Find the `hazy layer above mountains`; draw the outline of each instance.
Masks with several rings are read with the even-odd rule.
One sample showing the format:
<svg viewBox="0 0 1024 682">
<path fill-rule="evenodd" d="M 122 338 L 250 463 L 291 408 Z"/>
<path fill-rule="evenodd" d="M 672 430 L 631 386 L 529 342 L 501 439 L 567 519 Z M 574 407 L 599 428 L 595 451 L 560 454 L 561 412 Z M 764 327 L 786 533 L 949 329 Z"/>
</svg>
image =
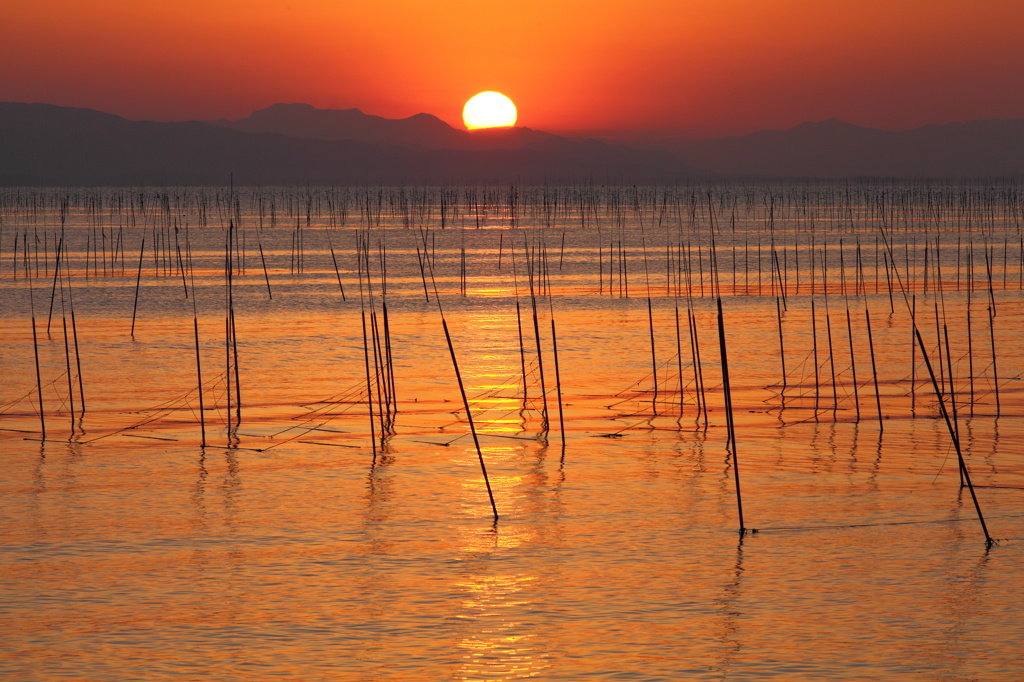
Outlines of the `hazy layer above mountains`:
<svg viewBox="0 0 1024 682">
<path fill-rule="evenodd" d="M 643 150 L 599 139 L 577 140 L 523 127 L 468 132 L 454 128 L 428 113 L 397 120 L 368 115 L 356 109 L 328 110 L 305 104 L 276 104 L 237 121 L 161 123 L 129 120 L 95 111 L 40 104 L 0 103 L 0 184 L 224 184 L 232 176 L 237 183 L 280 184 L 559 182 L 645 182 L 719 178 L 832 178 L 855 177 L 956 178 L 1024 175 L 1024 120 L 999 120 L 928 126 L 907 132 L 886 132 L 835 121 L 802 124 L 786 131 L 771 131 L 682 145 L 645 140 Z"/>
</svg>

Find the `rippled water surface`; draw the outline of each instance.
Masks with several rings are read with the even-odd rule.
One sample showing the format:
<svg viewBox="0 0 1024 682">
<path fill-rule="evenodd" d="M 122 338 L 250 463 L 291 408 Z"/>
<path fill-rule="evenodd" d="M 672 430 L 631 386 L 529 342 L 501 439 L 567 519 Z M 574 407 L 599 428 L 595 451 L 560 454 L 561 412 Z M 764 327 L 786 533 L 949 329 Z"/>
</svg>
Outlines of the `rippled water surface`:
<svg viewBox="0 0 1024 682">
<path fill-rule="evenodd" d="M 0 212 L 0 462 L 0 678 L 22 680 L 515 680 L 835 679 L 1016 680 L 1022 674 L 1024 505 L 1021 202 L 1018 187 L 794 186 L 771 188 L 594 188 L 6 190 Z M 736 443 L 730 446 L 718 311 L 720 297 Z M 479 444 L 475 446 L 443 324 L 448 328 Z M 978 497 L 961 484 L 951 427 Z M 483 458 L 499 518 L 495 521 L 479 463 Z"/>
</svg>

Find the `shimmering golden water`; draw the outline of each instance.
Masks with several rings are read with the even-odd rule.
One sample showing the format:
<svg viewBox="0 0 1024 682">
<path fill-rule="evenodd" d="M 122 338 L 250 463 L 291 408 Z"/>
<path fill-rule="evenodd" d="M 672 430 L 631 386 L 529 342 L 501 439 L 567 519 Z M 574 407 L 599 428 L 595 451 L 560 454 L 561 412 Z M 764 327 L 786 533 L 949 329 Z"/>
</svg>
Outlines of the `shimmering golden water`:
<svg viewBox="0 0 1024 682">
<path fill-rule="evenodd" d="M 719 340 L 703 194 L 680 192 L 676 212 L 604 199 L 593 212 L 522 203 L 516 225 L 500 206 L 451 215 L 428 197 L 360 224 L 343 224 L 337 203 L 306 216 L 303 193 L 276 190 L 280 224 L 259 226 L 260 191 L 244 189 L 234 239 L 246 238 L 233 279 L 243 418 L 228 431 L 225 336 L 224 228 L 218 217 L 200 229 L 197 194 L 167 212 L 75 211 L 66 226 L 71 277 L 59 277 L 49 335 L 46 331 L 54 269 L 13 273 L 13 235 L 57 235 L 59 212 L 19 208 L 9 194 L 0 242 L 0 448 L 5 469 L 0 498 L 0 676 L 11 679 L 468 680 L 888 679 L 1013 680 L 1024 667 L 1020 651 L 1024 472 L 1020 379 L 1022 372 L 1019 204 L 961 212 L 951 199 L 930 214 L 889 187 L 841 209 L 821 209 L 819 188 L 786 188 L 791 203 L 771 216 L 787 293 L 782 318 L 785 388 L 778 335 L 781 292 L 772 275 L 765 201 L 738 202 L 734 229 L 721 206 L 739 190 L 716 188 L 716 248 L 733 397 L 746 534 L 738 534 L 734 463 L 727 448 Z M 374 455 L 369 426 L 361 313 L 382 310 L 380 260 L 386 246 L 388 310 L 398 412 L 393 431 Z M 918 349 L 911 351 L 911 304 L 932 362 L 954 377 L 960 439 L 994 545 L 987 549 L 970 493 L 960 486 L 954 451 Z M 550 430 L 542 431 L 540 372 L 527 274 L 526 245 L 547 262 L 551 295 L 536 298 Z M 494 524 L 441 322 L 448 322 L 500 516 Z M 86 277 L 85 242 L 119 226 L 127 254 L 104 276 L 96 253 Z M 85 415 L 72 356 L 71 418 L 63 326 L 74 300 Z M 197 303 L 208 447 L 200 447 L 192 300 Z M 171 250 L 164 262 L 144 253 L 134 340 L 129 334 L 142 232 Z M 375 298 L 360 303 L 356 243 L 369 238 Z M 170 229 L 175 219 L 188 236 L 194 275 L 183 284 Z M 34 304 L 47 435 L 40 443 L 31 319 Z M 693 309 L 708 415 L 701 414 L 686 313 Z M 415 249 L 432 250 L 441 310 L 427 277 L 428 300 Z M 550 319 L 556 321 L 565 446 L 559 420 Z M 878 419 L 864 309 L 869 310 L 883 419 Z M 611 241 L 624 241 L 625 274 L 607 260 Z M 923 254 L 940 237 L 942 277 Z M 223 193 L 206 195 L 209 216 L 228 201 Z M 681 268 L 678 244 L 693 246 L 689 269 Z M 273 297 L 269 297 L 255 239 L 260 238 Z M 863 277 L 849 275 L 860 243 Z M 841 238 L 848 280 L 836 274 Z M 883 232 L 894 242 L 890 252 L 874 243 Z M 950 358 L 936 320 L 948 329 Z"/>
</svg>

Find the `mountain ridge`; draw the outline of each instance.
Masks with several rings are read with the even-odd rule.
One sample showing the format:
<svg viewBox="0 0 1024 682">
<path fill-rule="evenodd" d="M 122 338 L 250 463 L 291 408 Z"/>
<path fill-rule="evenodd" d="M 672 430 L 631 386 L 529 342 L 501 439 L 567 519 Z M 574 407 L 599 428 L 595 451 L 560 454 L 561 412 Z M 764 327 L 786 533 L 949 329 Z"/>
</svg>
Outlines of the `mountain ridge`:
<svg viewBox="0 0 1024 682">
<path fill-rule="evenodd" d="M 598 143 L 579 143 L 525 128 L 485 133 L 481 139 L 504 141 L 505 148 L 465 149 L 423 149 L 353 140 L 324 140 L 291 136 L 275 132 L 245 132 L 198 121 L 172 122 L 133 121 L 102 112 L 44 104 L 0 103 L 0 185 L 224 184 L 231 178 L 246 184 L 319 184 L 504 182 L 621 181 L 653 181 L 660 178 L 687 177 L 695 172 L 667 153 L 644 152 Z"/>
<path fill-rule="evenodd" d="M 454 143 L 459 148 L 466 144 L 460 132 L 433 115 L 422 113 L 401 119 L 391 119 L 364 113 L 359 108 L 341 109 L 320 109 L 306 103 L 279 103 L 253 112 L 247 117 L 233 121 L 226 119 L 206 122 L 212 125 L 248 132 L 273 132 L 294 136 L 330 141 L 355 140 L 387 144 L 402 144 L 428 148 L 451 148 Z"/>
<path fill-rule="evenodd" d="M 0 185 L 58 184 L 223 184 L 227 179 L 256 184 L 289 184 L 541 182 L 674 182 L 693 179 L 983 178 L 1024 175 L 1024 119 L 998 119 L 929 125 L 903 132 L 880 131 L 835 119 L 803 123 L 786 130 L 764 130 L 744 135 L 695 142 L 681 149 L 634 148 L 615 140 L 575 139 L 523 127 L 468 131 L 456 129 L 431 114 L 418 114 L 402 119 L 388 119 L 355 109 L 331 110 L 300 103 L 271 105 L 239 120 L 165 122 L 133 121 L 100 111 L 47 104 L 0 103 Z"/>
<path fill-rule="evenodd" d="M 907 131 L 896 132 L 873 129 L 833 119 L 815 122 L 805 122 L 786 130 L 765 130 L 745 135 L 698 142 L 676 155 L 684 162 L 717 174 L 730 176 L 784 178 L 812 177 L 829 179 L 856 177 L 955 178 L 1011 176 L 1024 175 L 1024 119 L 993 119 L 943 124 L 930 124 Z"/>
</svg>

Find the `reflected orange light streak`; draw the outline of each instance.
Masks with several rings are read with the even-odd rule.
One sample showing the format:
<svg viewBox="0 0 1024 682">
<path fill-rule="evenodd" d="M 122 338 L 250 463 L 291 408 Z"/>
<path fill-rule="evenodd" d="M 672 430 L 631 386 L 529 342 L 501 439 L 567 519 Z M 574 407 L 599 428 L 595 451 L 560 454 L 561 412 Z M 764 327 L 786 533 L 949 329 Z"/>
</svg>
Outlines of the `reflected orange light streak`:
<svg viewBox="0 0 1024 682">
<path fill-rule="evenodd" d="M 491 679 L 515 679 L 532 678 L 550 666 L 539 654 L 536 635 L 524 617 L 524 612 L 533 602 L 523 594 L 538 580 L 536 575 L 520 574 L 475 575 L 469 580 L 459 582 L 458 586 L 467 593 L 462 605 L 463 611 L 457 616 L 467 627 L 474 626 L 457 645 L 466 652 L 457 679 L 466 680 Z"/>
<path fill-rule="evenodd" d="M 470 295 L 486 297 L 498 297 L 513 296 L 515 292 L 507 288 L 467 287 L 467 290 Z"/>
</svg>

